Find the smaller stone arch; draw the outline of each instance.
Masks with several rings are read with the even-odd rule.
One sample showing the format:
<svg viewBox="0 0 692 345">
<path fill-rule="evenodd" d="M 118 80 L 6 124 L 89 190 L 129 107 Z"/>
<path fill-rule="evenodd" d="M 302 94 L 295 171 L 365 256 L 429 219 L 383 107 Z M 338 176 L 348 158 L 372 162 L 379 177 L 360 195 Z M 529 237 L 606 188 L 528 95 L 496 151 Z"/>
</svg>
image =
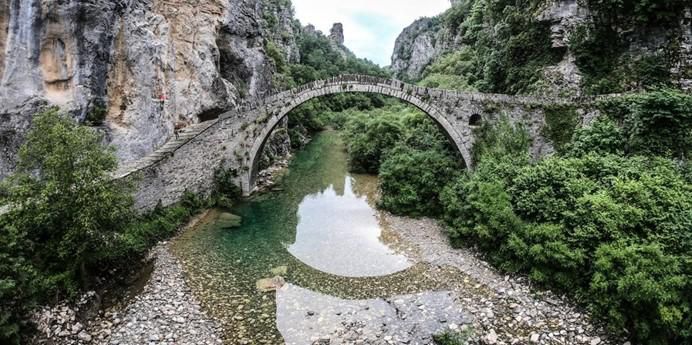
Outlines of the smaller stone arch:
<svg viewBox="0 0 692 345">
<path fill-rule="evenodd" d="M 468 121 L 469 126 L 473 127 L 477 127 L 481 125 L 483 120 L 482 116 L 480 114 L 474 113 L 469 118 L 469 123 Z"/>
</svg>

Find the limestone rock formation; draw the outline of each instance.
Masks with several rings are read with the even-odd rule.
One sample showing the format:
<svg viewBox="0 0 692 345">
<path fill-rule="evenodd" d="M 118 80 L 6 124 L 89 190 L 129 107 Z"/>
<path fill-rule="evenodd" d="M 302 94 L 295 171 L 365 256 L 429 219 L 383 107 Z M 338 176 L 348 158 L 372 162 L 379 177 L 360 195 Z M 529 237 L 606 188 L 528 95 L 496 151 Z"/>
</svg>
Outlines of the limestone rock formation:
<svg viewBox="0 0 692 345">
<path fill-rule="evenodd" d="M 245 99 L 262 97 L 271 90 L 274 67 L 266 51 L 265 43 L 268 39 L 279 45 L 287 61 L 298 61 L 299 53 L 293 32 L 297 27 L 291 7 L 261 0 L 212 0 L 201 2 L 177 0 L 0 0 L 0 73 L 0 179 L 14 168 L 17 150 L 34 114 L 42 107 L 55 104 L 70 113 L 76 120 L 83 121 L 93 112 L 107 113 L 105 119 L 98 129 L 106 133 L 107 141 L 116 146 L 119 158 L 124 162 L 135 160 L 153 151 L 171 136 L 176 123 L 190 124 L 212 118 Z"/>
<path fill-rule="evenodd" d="M 343 24 L 341 23 L 335 23 L 332 28 L 331 28 L 329 37 L 331 40 L 339 45 L 343 45 L 344 43 L 344 31 Z"/>
<path fill-rule="evenodd" d="M 439 18 L 421 18 L 403 30 L 403 31 L 396 40 L 390 68 L 398 78 L 405 80 L 415 80 L 420 79 L 424 70 L 434 59 L 455 48 L 454 39 L 450 33 L 439 25 Z"/>
<path fill-rule="evenodd" d="M 579 25 L 593 24 L 593 18 L 585 2 L 574 0 L 543 0 L 542 10 L 533 14 L 536 21 L 550 26 L 552 48 L 563 53 L 563 58 L 559 63 L 545 67 L 543 71 L 544 90 L 548 91 L 553 90 L 561 94 L 579 95 L 583 76 L 575 63 L 575 58 L 568 44 L 569 37 Z M 422 79 L 426 67 L 440 57 L 463 47 L 464 30 L 458 30 L 453 34 L 445 25 L 441 25 L 442 16 L 431 18 L 422 18 L 417 20 L 404 30 L 397 39 L 391 61 L 391 70 L 397 78 L 413 81 Z M 680 20 L 679 27 L 673 30 L 656 27 L 638 27 L 623 33 L 629 49 L 625 54 L 638 57 L 670 52 L 670 38 L 672 33 L 679 37 L 673 47 L 678 50 L 673 55 L 678 57 L 671 69 L 673 81 L 684 89 L 692 89 L 692 9 L 688 8 Z M 451 0 L 452 6 L 465 5 L 465 0 Z"/>
</svg>

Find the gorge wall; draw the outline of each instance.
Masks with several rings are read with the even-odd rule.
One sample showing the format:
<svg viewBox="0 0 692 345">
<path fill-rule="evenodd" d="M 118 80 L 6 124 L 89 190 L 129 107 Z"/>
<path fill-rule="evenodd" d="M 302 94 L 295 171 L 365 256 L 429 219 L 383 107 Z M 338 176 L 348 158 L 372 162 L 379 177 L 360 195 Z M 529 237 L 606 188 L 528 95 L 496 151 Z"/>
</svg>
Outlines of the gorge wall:
<svg viewBox="0 0 692 345">
<path fill-rule="evenodd" d="M 291 5 L 289 1 L 226 0 L 190 1 L 186 0 L 0 0 L 0 125 L 0 179 L 10 173 L 16 163 L 17 151 L 35 113 L 45 106 L 57 105 L 76 119 L 91 125 L 105 134 L 105 140 L 116 147 L 121 162 L 133 161 L 153 151 L 173 135 L 175 123 L 191 124 L 215 117 L 246 99 L 261 98 L 272 89 L 272 76 L 276 68 L 268 53 L 267 42 L 274 42 L 286 62 L 295 62 L 301 56 L 295 40 L 301 25 L 294 19 Z"/>
<path fill-rule="evenodd" d="M 424 86 L 437 86 L 441 81 L 450 84 L 443 86 L 473 91 L 516 93 L 573 95 L 630 91 L 642 87 L 644 79 L 665 78 L 673 87 L 692 89 L 692 7 L 683 0 L 638 7 L 635 1 L 624 2 L 579 0 L 498 1 L 476 0 L 453 0 L 451 9 L 437 17 L 419 19 L 404 30 L 397 39 L 391 62 L 391 69 L 395 77 L 414 82 L 421 81 L 432 75 L 442 75 Z M 512 80 L 498 71 L 497 64 L 534 66 L 536 71 L 529 85 L 512 88 L 522 79 L 527 79 L 526 75 Z M 531 54 L 531 50 L 547 52 Z M 483 61 L 474 61 L 473 57 L 480 57 Z M 505 54 L 504 50 L 517 49 Z"/>
</svg>

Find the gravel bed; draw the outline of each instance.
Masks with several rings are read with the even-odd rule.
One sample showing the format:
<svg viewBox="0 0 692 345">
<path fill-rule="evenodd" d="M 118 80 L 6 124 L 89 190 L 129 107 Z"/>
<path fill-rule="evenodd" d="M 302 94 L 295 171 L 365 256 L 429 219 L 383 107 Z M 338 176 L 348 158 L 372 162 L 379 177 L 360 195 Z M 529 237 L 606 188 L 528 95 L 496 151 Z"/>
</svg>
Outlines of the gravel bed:
<svg viewBox="0 0 692 345">
<path fill-rule="evenodd" d="M 563 296 L 558 296 L 548 291 L 542 291 L 531 287 L 527 277 L 515 277 L 499 273 L 472 251 L 464 248 L 458 249 L 452 248 L 442 226 L 435 220 L 427 218 L 415 219 L 384 214 L 386 220 L 401 238 L 411 246 L 407 250 L 410 256 L 416 256 L 421 260 L 441 268 L 450 266 L 458 270 L 458 274 L 465 275 L 464 284 L 456 289 L 463 311 L 471 317 L 474 335 L 471 342 L 486 344 L 619 344 L 630 345 L 627 341 L 611 338 L 604 330 L 593 323 L 587 314 L 575 306 Z"/>
<path fill-rule="evenodd" d="M 154 261 L 154 267 L 149 279 L 141 292 L 125 303 L 124 307 L 115 306 L 106 310 L 102 310 L 94 317 L 79 317 L 88 309 L 93 307 L 96 296 L 95 292 L 87 292 L 76 305 L 61 304 L 50 308 L 44 308 L 35 314 L 32 320 L 39 330 L 38 334 L 31 342 L 37 344 L 100 344 L 104 345 L 177 344 L 222 344 L 220 327 L 216 322 L 206 315 L 187 284 L 180 264 L 171 253 L 167 242 L 162 242 L 150 250 L 149 259 Z M 192 225 L 202 217 L 198 216 L 186 228 Z"/>
</svg>

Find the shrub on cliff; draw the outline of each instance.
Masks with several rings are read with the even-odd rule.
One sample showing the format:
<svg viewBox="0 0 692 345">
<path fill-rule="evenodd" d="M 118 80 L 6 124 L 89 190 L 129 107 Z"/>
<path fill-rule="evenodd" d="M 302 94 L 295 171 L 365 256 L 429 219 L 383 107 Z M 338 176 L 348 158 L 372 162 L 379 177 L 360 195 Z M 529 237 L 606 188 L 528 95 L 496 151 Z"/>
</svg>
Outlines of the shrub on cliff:
<svg viewBox="0 0 692 345">
<path fill-rule="evenodd" d="M 657 155 L 681 159 L 689 159 L 692 152 L 692 95 L 676 90 L 666 89 L 627 95 L 602 101 L 600 107 L 609 117 L 618 121 L 622 124 L 622 131 L 625 142 L 625 151 L 629 154 L 638 154 Z"/>
</svg>

